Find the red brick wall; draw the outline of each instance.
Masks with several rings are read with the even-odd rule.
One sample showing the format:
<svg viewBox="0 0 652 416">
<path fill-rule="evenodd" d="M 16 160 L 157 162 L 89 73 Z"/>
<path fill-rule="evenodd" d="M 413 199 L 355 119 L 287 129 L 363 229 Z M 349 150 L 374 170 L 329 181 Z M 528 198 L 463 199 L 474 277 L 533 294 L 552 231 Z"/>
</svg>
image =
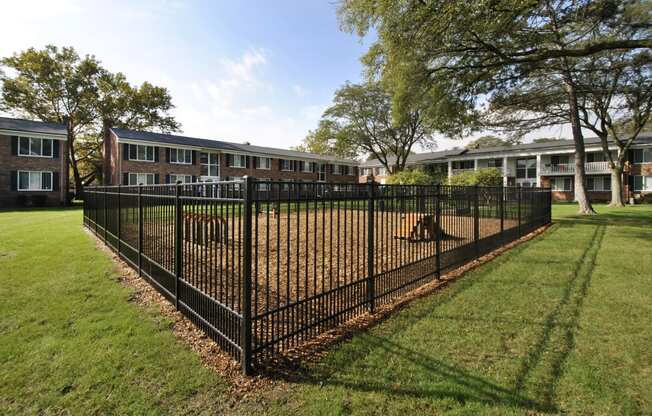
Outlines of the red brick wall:
<svg viewBox="0 0 652 416">
<path fill-rule="evenodd" d="M 158 147 L 159 162 L 147 162 L 128 160 L 124 160 L 123 154 L 124 148 L 123 143 L 118 143 L 115 136 L 111 133 L 110 142 L 110 151 L 104 162 L 108 167 L 113 186 L 123 182 L 123 173 L 148 173 L 159 174 L 159 183 L 164 183 L 167 174 L 179 174 L 201 176 L 200 152 L 196 150 L 195 165 L 173 164 L 166 162 L 166 152 L 164 147 Z M 280 160 L 276 158 L 271 158 L 271 169 L 243 168 L 228 167 L 226 161 L 226 154 L 219 152 L 220 177 L 234 177 L 251 176 L 257 178 L 267 178 L 273 180 L 303 180 L 318 181 L 318 173 L 306 172 L 280 171 Z M 351 169 L 351 175 L 334 175 L 328 172 L 325 178 L 327 182 L 340 182 L 355 183 L 358 177 L 357 167 Z"/>
<path fill-rule="evenodd" d="M 635 175 L 652 176 L 652 163 L 643 163 L 641 164 L 637 164 L 631 165 L 629 175 Z"/>
<path fill-rule="evenodd" d="M 66 200 L 65 193 L 68 168 L 67 170 L 66 145 L 66 141 L 59 141 L 59 155 L 58 159 L 49 158 L 31 157 L 12 155 L 11 148 L 11 136 L 0 135 L 0 208 L 15 207 L 18 195 L 25 195 L 28 199 L 33 195 L 45 195 L 47 198 L 47 204 L 51 206 L 64 205 Z M 59 173 L 59 191 L 41 192 L 11 191 L 11 172 L 20 170 L 33 171 L 50 171 Z"/>
</svg>

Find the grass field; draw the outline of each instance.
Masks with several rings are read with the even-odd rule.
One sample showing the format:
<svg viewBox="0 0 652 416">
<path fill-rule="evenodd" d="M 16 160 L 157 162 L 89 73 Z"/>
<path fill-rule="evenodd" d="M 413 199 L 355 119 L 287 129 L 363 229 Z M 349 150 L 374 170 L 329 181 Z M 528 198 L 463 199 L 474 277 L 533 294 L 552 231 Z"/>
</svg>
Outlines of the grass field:
<svg viewBox="0 0 652 416">
<path fill-rule="evenodd" d="M 556 205 L 553 212 L 556 224 L 541 237 L 521 245 L 472 272 L 440 292 L 417 301 L 379 325 L 335 347 L 324 359 L 308 366 L 299 378 L 255 391 L 232 407 L 226 392 L 228 382 L 201 365 L 198 357 L 172 335 L 169 322 L 154 311 L 130 302 L 130 290 L 118 284 L 110 260 L 81 229 L 81 210 L 0 212 L 0 408 L 3 414 L 219 414 L 424 414 L 651 414 L 652 406 L 652 258 L 652 206 L 639 206 L 616 210 L 598 205 L 599 216 L 577 219 L 574 205 Z"/>
</svg>

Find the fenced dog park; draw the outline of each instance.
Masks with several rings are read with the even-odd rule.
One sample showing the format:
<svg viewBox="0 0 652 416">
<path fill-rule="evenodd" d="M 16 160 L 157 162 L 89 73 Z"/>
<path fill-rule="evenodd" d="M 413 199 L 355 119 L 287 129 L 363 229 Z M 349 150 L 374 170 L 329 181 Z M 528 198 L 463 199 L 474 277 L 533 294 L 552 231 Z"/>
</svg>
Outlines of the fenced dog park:
<svg viewBox="0 0 652 416">
<path fill-rule="evenodd" d="M 304 342 L 356 316 L 369 312 L 454 268 L 473 260 L 550 222 L 551 214 L 551 190 L 542 188 L 433 186 L 310 183 L 265 181 L 246 178 L 242 181 L 162 185 L 94 187 L 85 191 L 84 224 L 135 269 L 228 353 L 241 362 L 243 371 L 248 372 L 259 362 Z"/>
</svg>

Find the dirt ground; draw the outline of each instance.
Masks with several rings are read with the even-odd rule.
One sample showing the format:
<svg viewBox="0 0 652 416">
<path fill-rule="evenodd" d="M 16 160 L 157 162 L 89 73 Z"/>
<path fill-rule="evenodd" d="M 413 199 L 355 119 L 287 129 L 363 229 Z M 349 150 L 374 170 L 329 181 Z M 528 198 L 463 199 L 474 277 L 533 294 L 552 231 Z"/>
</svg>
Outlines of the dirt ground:
<svg viewBox="0 0 652 416">
<path fill-rule="evenodd" d="M 260 213 L 252 219 L 253 246 L 252 251 L 253 302 L 254 310 L 261 313 L 308 298 L 329 290 L 358 281 L 367 275 L 367 213 L 362 210 L 341 209 L 311 210 L 298 212 Z M 184 235 L 184 278 L 196 287 L 235 310 L 239 310 L 242 244 L 240 244 L 243 224 L 241 216 L 224 220 L 229 231 L 205 233 L 201 241 L 192 233 Z M 374 267 L 375 275 L 436 256 L 436 242 L 427 231 L 420 236 L 418 232 L 407 238 L 412 228 L 408 218 L 398 212 L 376 212 L 374 220 Z M 145 224 L 144 251 L 157 261 L 172 268 L 174 247 L 173 222 L 157 220 L 154 224 Z M 473 242 L 473 216 L 442 215 L 441 228 L 443 235 L 441 246 L 442 253 Z M 480 218 L 480 238 L 500 233 L 500 220 L 495 218 Z M 505 219 L 505 229 L 516 226 L 516 221 Z"/>
</svg>

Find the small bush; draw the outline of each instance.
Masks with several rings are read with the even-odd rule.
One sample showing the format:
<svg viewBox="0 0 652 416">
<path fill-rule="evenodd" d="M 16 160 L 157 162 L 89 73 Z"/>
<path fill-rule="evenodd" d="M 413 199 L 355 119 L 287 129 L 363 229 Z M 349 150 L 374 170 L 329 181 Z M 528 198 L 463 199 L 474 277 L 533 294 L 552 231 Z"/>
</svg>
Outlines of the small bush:
<svg viewBox="0 0 652 416">
<path fill-rule="evenodd" d="M 431 175 L 427 172 L 422 169 L 414 169 L 410 170 L 406 170 L 392 174 L 387 180 L 387 184 L 412 185 L 430 185 L 436 182 L 436 178 Z"/>
<path fill-rule="evenodd" d="M 448 179 L 448 185 L 469 186 L 477 185 L 482 186 L 501 186 L 503 183 L 502 172 L 496 168 L 486 168 L 473 171 L 467 171 L 456 175 Z"/>
<path fill-rule="evenodd" d="M 42 207 L 46 206 L 47 202 L 47 195 L 38 194 L 36 195 L 32 195 L 31 200 L 31 205 L 35 207 Z"/>
</svg>

